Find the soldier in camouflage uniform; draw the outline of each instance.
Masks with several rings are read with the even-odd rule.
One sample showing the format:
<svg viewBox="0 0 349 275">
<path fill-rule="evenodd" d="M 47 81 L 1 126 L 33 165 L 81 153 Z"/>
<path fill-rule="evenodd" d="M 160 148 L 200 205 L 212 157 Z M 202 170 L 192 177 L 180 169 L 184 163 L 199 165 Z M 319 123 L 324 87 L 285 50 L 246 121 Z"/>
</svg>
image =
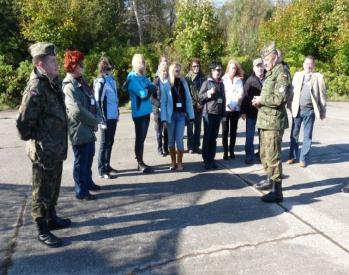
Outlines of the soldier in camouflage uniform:
<svg viewBox="0 0 349 275">
<path fill-rule="evenodd" d="M 256 185 L 256 188 L 263 190 L 272 188 L 272 191 L 261 198 L 264 202 L 281 202 L 283 198 L 281 183 L 282 179 L 282 168 L 281 153 L 282 137 L 285 129 L 288 128 L 288 121 L 286 109 L 286 104 L 290 94 L 291 82 L 289 74 L 285 69 L 283 65 L 278 62 L 278 57 L 274 43 L 270 43 L 262 52 L 262 56 L 267 72 L 265 81 L 260 96 L 256 97 L 252 100 L 252 104 L 259 108 L 257 119 L 257 126 L 260 130 L 260 157 L 264 168 L 267 174 L 267 180 Z"/>
<path fill-rule="evenodd" d="M 55 47 L 53 44 L 40 42 L 29 47 L 29 51 L 33 59 L 34 67 L 24 93 L 17 120 L 17 128 L 21 139 L 26 140 L 26 151 L 28 156 L 32 162 L 32 169 L 33 173 L 32 182 L 32 215 L 37 225 L 38 231 L 38 240 L 42 243 L 50 247 L 58 247 L 63 242 L 49 231 L 51 230 L 65 228 L 70 226 L 71 222 L 69 219 L 62 219 L 56 215 L 55 207 L 58 199 L 60 189 L 62 170 L 62 165 L 67 156 L 67 119 L 63 93 L 61 88 L 61 84 L 58 78 L 58 68 L 55 53 Z"/>
</svg>

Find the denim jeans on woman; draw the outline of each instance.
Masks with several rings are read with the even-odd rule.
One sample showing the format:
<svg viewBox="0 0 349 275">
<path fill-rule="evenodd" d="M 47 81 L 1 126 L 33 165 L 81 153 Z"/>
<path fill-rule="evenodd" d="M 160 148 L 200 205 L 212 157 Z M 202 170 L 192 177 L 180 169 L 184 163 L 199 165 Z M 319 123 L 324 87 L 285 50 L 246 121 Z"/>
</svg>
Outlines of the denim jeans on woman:
<svg viewBox="0 0 349 275">
<path fill-rule="evenodd" d="M 180 151 L 184 151 L 183 139 L 184 137 L 184 131 L 186 119 L 186 113 L 182 112 L 173 112 L 172 115 L 171 121 L 168 125 L 168 140 L 169 140 L 168 144 L 170 148 L 176 147 L 174 146 L 177 145 L 177 150 Z"/>
<path fill-rule="evenodd" d="M 95 141 L 88 143 L 80 145 L 72 145 L 75 158 L 74 161 L 73 174 L 75 185 L 75 192 L 77 198 L 82 198 L 89 194 L 89 189 L 95 184 L 92 179 L 92 171 L 91 169 L 95 152 Z"/>
<path fill-rule="evenodd" d="M 109 173 L 111 168 L 110 165 L 110 161 L 112 149 L 112 147 L 114 143 L 114 138 L 117 125 L 117 120 L 115 119 L 108 119 L 106 122 L 107 129 L 101 129 L 100 140 L 99 156 L 98 161 L 98 166 L 99 174 L 101 175 L 107 173 Z"/>
<path fill-rule="evenodd" d="M 256 119 L 248 118 L 246 118 L 246 135 L 245 148 L 246 160 L 249 161 L 253 161 L 254 155 L 254 137 L 255 133 Z"/>
<path fill-rule="evenodd" d="M 289 159 L 297 159 L 298 155 L 299 147 L 299 135 L 302 123 L 303 123 L 303 141 L 302 148 L 300 154 L 299 160 L 306 163 L 309 159 L 309 153 L 311 148 L 313 128 L 315 120 L 315 114 L 313 110 L 300 110 L 297 117 L 293 118 L 292 123 L 292 127 L 290 139 L 291 140 L 289 156 Z"/>
</svg>

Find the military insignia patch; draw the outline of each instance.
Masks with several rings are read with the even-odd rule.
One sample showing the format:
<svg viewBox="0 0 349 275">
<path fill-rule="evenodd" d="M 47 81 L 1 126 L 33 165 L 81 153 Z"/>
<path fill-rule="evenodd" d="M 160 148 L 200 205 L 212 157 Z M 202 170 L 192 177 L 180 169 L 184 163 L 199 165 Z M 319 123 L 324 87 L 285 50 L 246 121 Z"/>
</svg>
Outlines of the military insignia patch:
<svg viewBox="0 0 349 275">
<path fill-rule="evenodd" d="M 285 91 L 285 87 L 280 87 L 279 89 L 279 93 L 284 93 Z"/>
<path fill-rule="evenodd" d="M 32 90 L 29 92 L 30 96 L 37 96 L 38 94 L 36 91 Z"/>
</svg>

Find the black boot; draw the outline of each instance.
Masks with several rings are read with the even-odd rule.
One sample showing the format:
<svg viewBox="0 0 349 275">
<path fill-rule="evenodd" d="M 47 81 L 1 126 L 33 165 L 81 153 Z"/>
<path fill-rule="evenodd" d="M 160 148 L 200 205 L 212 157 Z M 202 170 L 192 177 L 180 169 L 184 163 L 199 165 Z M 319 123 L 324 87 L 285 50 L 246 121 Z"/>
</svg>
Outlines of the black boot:
<svg viewBox="0 0 349 275">
<path fill-rule="evenodd" d="M 61 218 L 56 215 L 55 207 L 51 206 L 49 210 L 48 227 L 49 230 L 55 230 L 62 229 L 70 227 L 71 223 L 71 220 L 69 219 L 65 219 Z"/>
<path fill-rule="evenodd" d="M 274 181 L 273 184 L 273 190 L 267 194 L 261 197 L 261 199 L 263 202 L 270 203 L 277 202 L 281 202 L 283 201 L 282 186 L 281 181 L 279 182 Z"/>
<path fill-rule="evenodd" d="M 151 171 L 151 167 L 147 165 L 143 162 L 143 157 L 144 156 L 141 155 L 137 156 L 138 167 L 137 167 L 139 171 L 141 171 L 143 173 L 150 173 Z"/>
<path fill-rule="evenodd" d="M 342 186 L 344 187 L 340 190 L 345 193 L 349 193 L 349 184 L 348 184 L 344 186 Z"/>
<path fill-rule="evenodd" d="M 37 227 L 38 231 L 38 239 L 41 243 L 50 247 L 57 247 L 61 246 L 62 242 L 62 240 L 54 235 L 49 231 L 47 223 L 45 219 L 46 218 L 39 218 L 35 220 L 36 222 Z"/>
<path fill-rule="evenodd" d="M 223 145 L 224 154 L 223 155 L 223 160 L 228 160 L 229 159 L 228 154 L 228 149 L 227 145 Z"/>
<path fill-rule="evenodd" d="M 271 189 L 273 185 L 273 181 L 271 180 L 269 176 L 268 175 L 267 179 L 261 181 L 254 185 L 255 188 L 259 190 L 267 190 Z"/>
</svg>

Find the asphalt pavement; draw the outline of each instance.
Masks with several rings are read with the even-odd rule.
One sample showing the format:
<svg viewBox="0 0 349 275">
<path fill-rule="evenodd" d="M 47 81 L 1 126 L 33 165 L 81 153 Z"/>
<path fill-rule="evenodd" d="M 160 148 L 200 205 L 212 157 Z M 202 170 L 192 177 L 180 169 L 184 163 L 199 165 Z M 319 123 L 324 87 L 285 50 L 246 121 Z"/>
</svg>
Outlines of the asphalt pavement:
<svg viewBox="0 0 349 275">
<path fill-rule="evenodd" d="M 253 188 L 253 184 L 265 177 L 261 164 L 245 165 L 244 160 L 244 121 L 240 120 L 239 125 L 235 159 L 226 161 L 222 159 L 221 135 L 217 140 L 219 169 L 207 171 L 202 167 L 202 157 L 197 154 L 184 154 L 184 172 L 170 172 L 167 167 L 171 159 L 157 155 L 154 126 L 150 125 L 145 145 L 145 161 L 154 168 L 153 174 L 143 175 L 137 171 L 134 156 L 134 126 L 129 112 L 123 112 L 118 124 L 111 164 L 120 171 L 115 179 L 101 179 L 97 177 L 97 154 L 95 158 L 93 169 L 95 182 L 103 187 L 96 201 L 81 202 L 75 199 L 72 178 L 73 155 L 70 147 L 68 157 L 64 164 L 62 187 L 57 209 L 60 216 L 72 218 L 72 228 L 54 231 L 64 242 L 62 247 L 53 249 L 45 247 L 36 240 L 36 229 L 30 215 L 31 203 L 31 165 L 24 151 L 24 142 L 18 139 L 15 127 L 16 111 L 0 112 L 0 261 L 2 274 L 298 274 L 349 274 L 349 194 L 340 193 L 340 188 L 349 181 L 349 103 L 329 103 L 326 120 L 315 123 L 310 163 L 307 168 L 301 168 L 297 163 L 292 165 L 283 164 L 284 201 L 279 204 L 266 204 L 260 201 L 261 192 Z M 283 161 L 287 160 L 290 129 L 285 132 L 283 143 Z"/>
</svg>

